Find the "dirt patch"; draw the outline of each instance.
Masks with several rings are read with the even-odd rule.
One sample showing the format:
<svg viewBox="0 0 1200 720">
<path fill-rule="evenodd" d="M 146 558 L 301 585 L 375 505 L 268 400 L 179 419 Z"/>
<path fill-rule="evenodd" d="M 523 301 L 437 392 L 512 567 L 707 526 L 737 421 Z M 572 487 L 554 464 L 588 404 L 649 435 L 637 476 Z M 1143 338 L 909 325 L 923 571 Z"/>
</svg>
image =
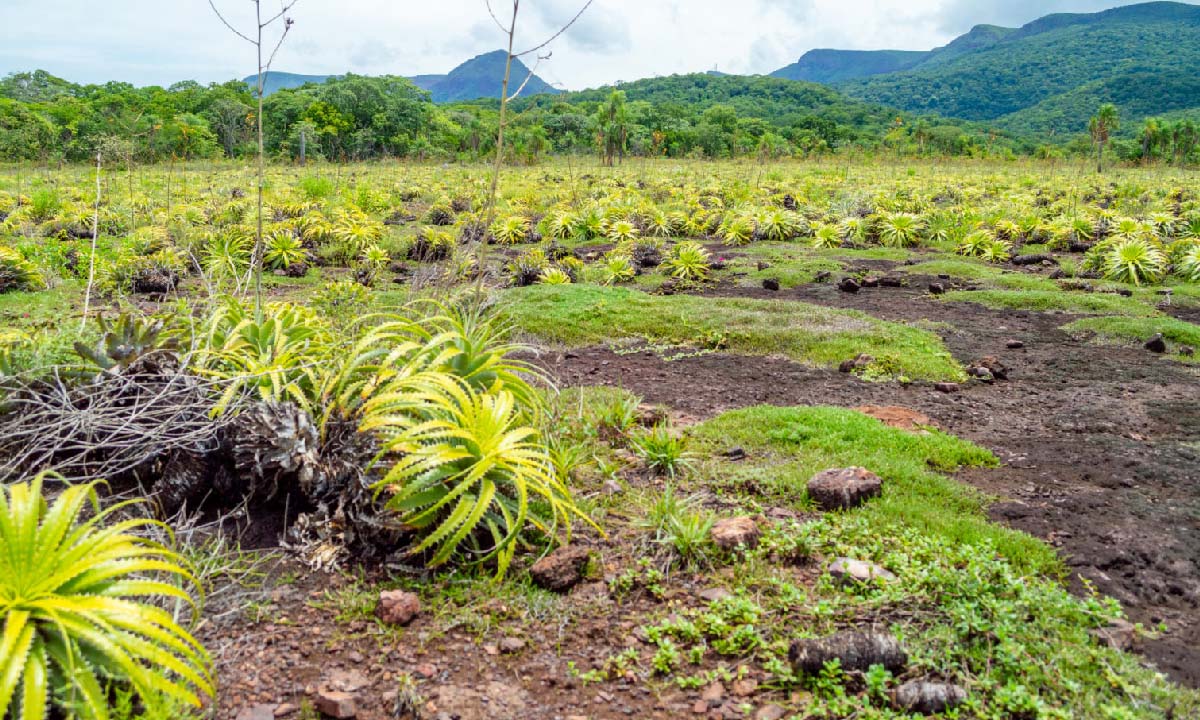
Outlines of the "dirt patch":
<svg viewBox="0 0 1200 720">
<path fill-rule="evenodd" d="M 1078 589 L 1085 581 L 1120 600 L 1134 620 L 1151 626 L 1164 621 L 1169 631 L 1141 647 L 1148 658 L 1180 682 L 1200 687 L 1200 458 L 1200 422 L 1193 402 L 1200 384 L 1196 370 L 1133 348 L 1095 346 L 1074 339 L 1057 328 L 1073 319 L 1071 315 L 993 310 L 967 303 L 944 303 L 927 293 L 928 278 L 912 277 L 907 288 L 866 288 L 852 295 L 827 284 L 814 284 L 780 292 L 724 286 L 709 291 L 715 295 L 799 301 L 860 310 L 884 320 L 927 323 L 964 365 L 994 355 L 1009 368 L 1009 381 L 987 384 L 976 382 L 948 394 L 925 384 L 868 383 L 833 370 L 802 366 L 783 359 L 712 354 L 666 362 L 651 352 L 620 354 L 601 347 L 543 356 L 542 363 L 565 385 L 596 384 L 623 387 L 647 399 L 700 418 L 751 405 L 903 406 L 925 414 L 945 430 L 991 448 L 1003 462 L 1002 469 L 965 471 L 960 477 L 999 497 L 991 511 L 996 519 L 1045 539 L 1060 549 Z"/>
</svg>

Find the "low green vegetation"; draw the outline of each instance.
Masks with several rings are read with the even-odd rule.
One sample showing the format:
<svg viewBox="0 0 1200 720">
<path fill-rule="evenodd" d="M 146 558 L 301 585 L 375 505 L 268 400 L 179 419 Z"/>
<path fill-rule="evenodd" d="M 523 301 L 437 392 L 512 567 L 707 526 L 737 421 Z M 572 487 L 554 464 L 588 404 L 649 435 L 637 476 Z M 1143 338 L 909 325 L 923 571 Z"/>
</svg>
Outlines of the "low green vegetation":
<svg viewBox="0 0 1200 720">
<path fill-rule="evenodd" d="M 893 429 L 861 413 L 837 408 L 779 408 L 762 406 L 729 412 L 689 430 L 691 435 L 712 454 L 736 445 L 745 449 L 752 459 L 733 466 L 719 464 L 708 468 L 714 483 L 769 500 L 804 502 L 806 482 L 817 472 L 833 467 L 863 466 L 885 480 L 885 496 L 862 512 L 873 522 L 881 524 L 902 523 L 951 542 L 991 546 L 1024 571 L 1057 574 L 1062 567 L 1050 548 L 1028 536 L 991 523 L 984 512 L 987 499 L 967 486 L 945 476 L 964 466 L 994 466 L 998 461 L 988 450 L 932 429 L 920 434 Z"/>
<path fill-rule="evenodd" d="M 960 380 L 964 373 L 935 335 L 927 331 L 876 319 L 859 312 L 830 309 L 821 306 L 760 300 L 697 297 L 690 295 L 657 296 L 630 289 L 579 285 L 559 286 L 541 285 L 509 291 L 505 313 L 521 330 L 548 341 L 573 346 L 637 339 L 656 346 L 682 347 L 697 351 L 720 349 L 755 355 L 780 355 L 800 362 L 830 366 L 866 352 L 883 364 L 882 374 L 919 380 Z"/>
<path fill-rule="evenodd" d="M 1195 350 L 1200 348 L 1200 325 L 1169 317 L 1140 318 L 1120 317 L 1081 318 L 1063 327 L 1069 332 L 1093 336 L 1105 341 L 1123 343 L 1135 342 L 1141 344 L 1155 334 L 1161 334 L 1174 350 L 1178 350 L 1180 346 L 1186 346 Z"/>
<path fill-rule="evenodd" d="M 1059 290 L 994 290 L 950 291 L 943 296 L 946 301 L 965 301 L 1001 309 L 1047 312 L 1054 311 L 1068 313 L 1102 315 L 1115 314 L 1138 317 L 1147 317 L 1157 314 L 1153 307 L 1131 297 L 1126 297 L 1113 293 L 1102 293 Z"/>
</svg>

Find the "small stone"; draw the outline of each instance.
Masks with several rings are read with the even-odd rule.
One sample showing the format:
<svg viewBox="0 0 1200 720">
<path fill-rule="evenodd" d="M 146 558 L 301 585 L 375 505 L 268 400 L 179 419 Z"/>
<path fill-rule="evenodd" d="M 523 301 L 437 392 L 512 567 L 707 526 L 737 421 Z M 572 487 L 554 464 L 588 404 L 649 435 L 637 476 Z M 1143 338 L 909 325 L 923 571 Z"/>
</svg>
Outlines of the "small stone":
<svg viewBox="0 0 1200 720">
<path fill-rule="evenodd" d="M 930 283 L 928 287 L 930 293 L 934 295 L 943 295 L 946 291 L 945 285 L 942 283 Z"/>
<path fill-rule="evenodd" d="M 762 286 L 765 290 L 772 291 L 780 291 L 780 280 L 773 278 L 763 279 Z"/>
<path fill-rule="evenodd" d="M 820 271 L 814 276 L 814 281 L 818 283 L 823 283 L 827 281 L 832 277 L 832 273 L 829 271 Z"/>
<path fill-rule="evenodd" d="M 862 287 L 867 288 L 877 288 L 880 284 L 880 278 L 872 276 L 868 276 L 863 278 L 861 282 Z"/>
<path fill-rule="evenodd" d="M 707 714 L 709 709 L 709 705 L 707 701 L 701 699 L 695 702 L 692 707 L 692 713 L 699 715 Z"/>
<path fill-rule="evenodd" d="M 236 720 L 272 720 L 276 717 L 274 704 L 256 704 L 241 709 L 236 716 Z"/>
<path fill-rule="evenodd" d="M 771 267 L 770 263 L 761 260 L 757 262 L 757 270 L 761 272 Z"/>
<path fill-rule="evenodd" d="M 416 666 L 413 671 L 413 674 L 423 679 L 431 679 L 437 675 L 438 670 L 435 664 L 427 663 L 423 663 Z"/>
<path fill-rule="evenodd" d="M 865 672 L 873 665 L 881 665 L 893 673 L 902 672 L 907 665 L 908 655 L 895 637 L 889 634 L 873 632 L 845 631 L 824 638 L 795 640 L 789 648 L 789 659 L 796 671 L 806 674 L 817 674 L 832 660 L 839 660 L 844 671 L 851 672 L 856 671 Z"/>
<path fill-rule="evenodd" d="M 699 597 L 707 602 L 713 602 L 730 597 L 732 597 L 732 593 L 726 588 L 719 587 L 717 588 L 711 588 L 703 590 L 698 593 Z"/>
<path fill-rule="evenodd" d="M 383 622 L 390 625 L 407 625 L 420 613 L 420 598 L 414 593 L 397 590 L 381 592 L 375 615 Z"/>
<path fill-rule="evenodd" d="M 935 390 L 939 392 L 949 394 L 958 392 L 961 388 L 960 384 L 948 382 L 939 382 L 934 385 Z"/>
<path fill-rule="evenodd" d="M 500 640 L 498 644 L 499 651 L 504 654 L 514 654 L 519 652 L 526 647 L 526 642 L 518 638 L 510 637 L 505 637 Z"/>
<path fill-rule="evenodd" d="M 705 701 L 711 706 L 719 705 L 722 701 L 725 695 L 725 689 L 722 683 L 718 682 L 713 682 L 705 688 L 701 695 L 701 699 Z"/>
<path fill-rule="evenodd" d="M 734 550 L 738 548 L 751 548 L 756 546 L 761 532 L 754 520 L 749 517 L 724 518 L 716 522 L 711 529 L 711 536 L 714 543 L 723 550 Z"/>
<path fill-rule="evenodd" d="M 855 278 L 849 277 L 845 277 L 840 280 L 837 287 L 841 291 L 849 293 L 856 293 L 860 290 L 861 285 Z"/>
<path fill-rule="evenodd" d="M 731 687 L 732 694 L 739 697 L 747 697 L 754 694 L 757 691 L 758 685 L 757 681 L 751 678 L 744 678 L 739 680 L 734 681 Z"/>
<path fill-rule="evenodd" d="M 903 279 L 895 277 L 884 277 L 879 280 L 880 287 L 895 288 L 903 287 L 904 283 Z"/>
<path fill-rule="evenodd" d="M 1144 348 L 1152 352 L 1161 354 L 1167 352 L 1167 346 L 1162 333 L 1156 334 L 1144 343 Z"/>
<path fill-rule="evenodd" d="M 754 716 L 754 720 L 780 720 L 786 716 L 787 712 L 783 707 L 774 704 L 764 706 L 758 709 Z"/>
<path fill-rule="evenodd" d="M 866 584 L 877 580 L 885 583 L 897 580 L 894 574 L 874 563 L 849 558 L 839 557 L 829 566 L 829 572 L 835 581 L 841 584 L 855 583 Z"/>
<path fill-rule="evenodd" d="M 882 479 L 864 468 L 858 467 L 829 469 L 818 473 L 811 478 L 807 486 L 809 496 L 819 509 L 827 511 L 842 509 L 849 509 L 859 506 L 867 500 L 881 495 L 882 487 Z"/>
<path fill-rule="evenodd" d="M 744 448 L 740 447 L 734 447 L 722 453 L 722 457 L 731 461 L 740 461 L 747 458 L 747 454 Z"/>
<path fill-rule="evenodd" d="M 891 692 L 891 699 L 897 709 L 929 715 L 941 714 L 962 704 L 967 698 L 967 692 L 961 687 L 953 684 L 918 681 L 910 681 Z"/>
<path fill-rule="evenodd" d="M 529 570 L 532 581 L 540 587 L 556 592 L 564 592 L 581 582 L 590 554 L 585 547 L 568 545 L 557 549 L 536 562 Z"/>
<path fill-rule="evenodd" d="M 1009 340 L 1006 344 L 1007 349 L 1021 349 L 1025 347 L 1024 341 L 1017 340 L 1013 339 L 1015 340 Z"/>
<path fill-rule="evenodd" d="M 839 372 L 845 373 L 849 373 L 869 367 L 875 360 L 873 356 L 863 353 L 852 359 L 847 360 L 841 363 L 839 367 Z"/>
<path fill-rule="evenodd" d="M 273 713 L 274 717 L 277 718 L 286 717 L 300 711 L 300 706 L 292 703 L 284 703 L 276 707 Z"/>
<path fill-rule="evenodd" d="M 314 699 L 313 704 L 317 710 L 327 716 L 341 720 L 353 718 L 357 715 L 356 699 L 349 693 L 337 691 L 320 691 Z"/>
<path fill-rule="evenodd" d="M 978 361 L 976 365 L 987 369 L 996 380 L 1008 380 L 1009 370 L 997 356 L 986 356 Z"/>
<path fill-rule="evenodd" d="M 1123 619 L 1116 619 L 1103 628 L 1091 629 L 1091 634 L 1101 643 L 1111 648 L 1122 651 L 1129 651 L 1133 649 L 1137 640 L 1137 631 L 1133 624 Z"/>
<path fill-rule="evenodd" d="M 1181 356 L 1188 357 L 1193 357 L 1195 354 L 1195 350 L 1193 347 L 1184 345 L 1179 348 L 1178 352 Z"/>
<path fill-rule="evenodd" d="M 967 374 L 986 383 L 991 383 L 995 379 L 992 373 L 987 367 L 977 366 L 969 369 Z"/>
</svg>

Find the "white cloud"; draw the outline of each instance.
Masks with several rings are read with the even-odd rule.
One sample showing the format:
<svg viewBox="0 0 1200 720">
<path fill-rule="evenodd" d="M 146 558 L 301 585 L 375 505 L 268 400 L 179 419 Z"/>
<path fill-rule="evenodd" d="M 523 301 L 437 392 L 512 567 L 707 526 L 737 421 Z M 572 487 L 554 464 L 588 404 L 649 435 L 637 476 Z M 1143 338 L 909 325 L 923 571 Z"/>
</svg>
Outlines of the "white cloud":
<svg viewBox="0 0 1200 720">
<path fill-rule="evenodd" d="M 795 60 L 806 51 L 815 47 L 925 49 L 943 44 L 978 23 L 1021 24 L 1049 12 L 1094 10 L 1116 4 L 1116 0 L 703 0 L 595 0 L 579 22 L 549 47 L 554 57 L 538 69 L 548 81 L 573 89 L 650 76 L 700 71 L 714 68 L 737 73 L 767 73 Z M 130 81 L 139 84 L 166 84 L 183 79 L 218 81 L 249 75 L 256 69 L 253 48 L 227 31 L 202 0 L 0 0 L 0 73 L 42 68 L 76 82 Z M 488 16 L 483 0 L 299 0 L 292 13 L 297 23 L 278 57 L 274 69 L 303 73 L 419 74 L 444 73 L 469 57 L 503 47 L 504 36 Z M 523 0 L 518 18 L 518 49 L 540 43 L 578 10 L 584 0 Z M 253 28 L 252 5 L 244 0 L 214 0 L 238 28 Z M 498 13 L 512 9 L 509 0 L 492 0 Z M 279 0 L 263 0 L 264 13 L 277 11 Z"/>
</svg>

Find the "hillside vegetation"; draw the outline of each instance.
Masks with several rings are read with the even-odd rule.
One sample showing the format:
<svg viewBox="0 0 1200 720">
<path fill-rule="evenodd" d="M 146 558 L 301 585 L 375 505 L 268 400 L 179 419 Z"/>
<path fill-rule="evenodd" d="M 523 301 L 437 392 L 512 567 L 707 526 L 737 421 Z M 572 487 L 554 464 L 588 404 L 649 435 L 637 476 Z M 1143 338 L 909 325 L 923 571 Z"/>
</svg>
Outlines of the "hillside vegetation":
<svg viewBox="0 0 1200 720">
<path fill-rule="evenodd" d="M 1087 116 L 1100 101 L 1118 102 L 1130 119 L 1168 111 L 1200 106 L 1200 92 L 1192 77 L 1200 59 L 1200 8 L 1179 3 L 1159 2 L 1123 7 L 1095 14 L 1060 14 L 1047 16 L 1014 30 L 979 28 L 904 70 L 870 77 L 866 67 L 855 68 L 860 78 L 841 83 L 840 88 L 852 97 L 908 110 L 981 121 L 994 121 L 1001 127 L 1027 132 L 1050 133 L 1079 132 L 1079 118 Z"/>
</svg>

